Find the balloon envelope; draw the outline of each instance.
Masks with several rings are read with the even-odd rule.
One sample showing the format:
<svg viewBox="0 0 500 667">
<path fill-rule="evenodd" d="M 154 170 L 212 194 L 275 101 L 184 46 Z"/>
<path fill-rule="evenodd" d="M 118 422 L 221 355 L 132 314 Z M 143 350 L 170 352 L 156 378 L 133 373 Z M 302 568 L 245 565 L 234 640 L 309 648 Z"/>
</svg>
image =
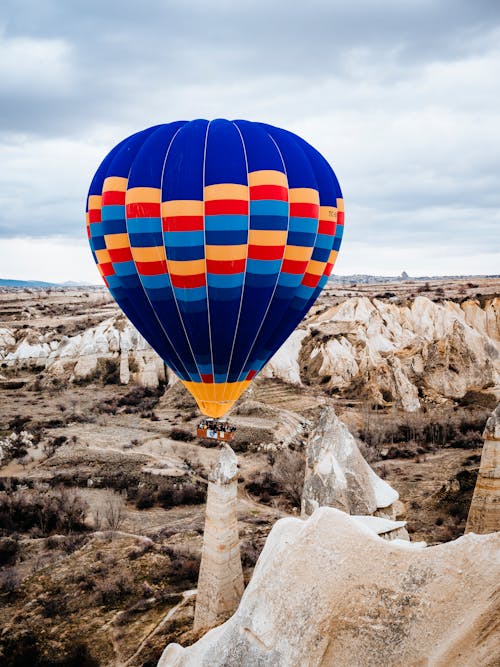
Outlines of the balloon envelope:
<svg viewBox="0 0 500 667">
<path fill-rule="evenodd" d="M 322 155 L 297 135 L 269 125 L 241 120 L 231 121 L 220 119 L 175 122 L 146 129 L 125 139 L 106 156 L 93 178 L 87 201 L 87 231 L 93 255 L 106 285 L 128 318 L 193 394 L 202 412 L 212 417 L 222 417 L 295 328 L 323 289 L 333 267 L 343 235 L 343 197 L 335 174 Z"/>
</svg>

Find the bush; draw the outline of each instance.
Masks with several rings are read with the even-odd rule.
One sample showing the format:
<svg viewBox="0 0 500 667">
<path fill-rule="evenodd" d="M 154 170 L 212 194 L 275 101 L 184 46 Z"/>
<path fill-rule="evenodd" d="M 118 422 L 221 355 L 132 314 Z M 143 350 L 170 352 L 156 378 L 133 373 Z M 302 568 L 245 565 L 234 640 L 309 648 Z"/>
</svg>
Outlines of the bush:
<svg viewBox="0 0 500 667">
<path fill-rule="evenodd" d="M 43 536 L 54 532 L 61 532 L 65 533 L 86 530 L 85 520 L 88 509 L 86 502 L 78 495 L 65 489 L 47 491 L 31 490 L 5 491 L 0 493 L 0 531 L 9 532 L 24 532 L 37 528 Z"/>
<path fill-rule="evenodd" d="M 195 440 L 195 435 L 189 431 L 183 429 L 177 428 L 172 428 L 168 434 L 168 436 L 173 440 L 185 442 L 189 442 Z"/>
<path fill-rule="evenodd" d="M 0 566 L 10 565 L 14 564 L 17 558 L 19 551 L 19 541 L 10 537 L 5 538 L 0 538 Z"/>
</svg>

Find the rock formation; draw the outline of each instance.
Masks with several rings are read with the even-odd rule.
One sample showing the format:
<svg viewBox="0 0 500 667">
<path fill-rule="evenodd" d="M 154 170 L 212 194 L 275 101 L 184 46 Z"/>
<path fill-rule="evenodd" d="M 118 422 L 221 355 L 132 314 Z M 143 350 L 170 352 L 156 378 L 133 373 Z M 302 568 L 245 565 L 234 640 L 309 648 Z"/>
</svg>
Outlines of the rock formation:
<svg viewBox="0 0 500 667">
<path fill-rule="evenodd" d="M 210 472 L 207 499 L 204 537 L 194 621 L 194 630 L 209 629 L 226 619 L 236 608 L 240 600 L 244 587 L 237 519 L 237 461 L 236 456 L 230 447 L 224 443 L 217 462 Z"/>
<path fill-rule="evenodd" d="M 278 378 L 290 383 L 316 385 L 346 395 L 363 396 L 380 405 L 395 404 L 408 411 L 418 411 L 422 398 L 434 401 L 462 398 L 468 390 L 491 389 L 500 386 L 500 298 L 477 300 L 434 302 L 423 296 L 400 304 L 368 297 L 352 297 L 333 307 L 318 306 L 289 338 L 263 370 L 262 376 Z M 79 378 L 93 374 L 100 358 L 113 358 L 120 364 L 120 380 L 152 385 L 165 378 L 163 364 L 145 341 L 127 321 L 117 315 L 73 337 L 58 336 L 53 332 L 43 334 L 29 329 L 25 337 L 16 343 L 14 332 L 7 328 L 0 330 L 0 361 L 8 366 L 44 367 L 50 372 Z"/>
<path fill-rule="evenodd" d="M 390 507 L 399 497 L 398 493 L 386 482 L 377 476 L 362 456 L 353 437 L 345 425 L 336 415 L 332 405 L 322 407 L 315 427 L 310 436 L 307 447 L 305 482 L 302 499 L 302 516 L 309 516 L 320 506 L 335 507 L 350 514 L 370 515 L 382 508 L 386 509 L 387 515 L 391 517 Z"/>
<path fill-rule="evenodd" d="M 466 532 L 485 533 L 500 531 L 500 403 L 487 421 L 483 436 L 484 442 L 479 471 L 469 512 L 466 528 Z"/>
<path fill-rule="evenodd" d="M 483 303 L 470 299 L 459 304 L 451 301 L 435 303 L 422 295 L 405 304 L 398 305 L 387 300 L 353 297 L 306 318 L 305 329 L 295 331 L 295 338 L 288 340 L 264 369 L 263 375 L 297 383 L 297 379 L 306 384 L 320 384 L 337 392 L 363 394 L 378 404 L 395 403 L 407 411 L 414 411 L 420 408 L 420 395 L 433 400 L 461 398 L 470 389 L 497 387 L 500 383 L 500 298 L 492 298 Z"/>
<path fill-rule="evenodd" d="M 404 665 L 442 667 L 492 667 L 500 663 L 500 651 L 494 625 L 499 613 L 498 584 L 500 577 L 500 534 L 466 535 L 453 542 L 423 549 L 414 549 L 407 543 L 383 541 L 355 519 L 333 508 L 321 508 L 305 521 L 294 518 L 281 519 L 273 527 L 236 613 L 223 625 L 212 630 L 191 647 L 183 648 L 177 644 L 168 645 L 158 667 L 306 667 L 323 667 L 337 665 L 344 667 L 400 667 Z"/>
<path fill-rule="evenodd" d="M 50 334 L 30 334 L 16 346 L 11 343 L 16 341 L 7 329 L 0 330 L 0 359 L 8 366 L 45 368 L 54 374 L 60 375 L 65 373 L 75 379 L 88 377 L 96 371 L 100 359 L 115 359 L 119 366 L 120 382 L 127 385 L 131 380 L 146 386 L 158 386 L 160 380 L 165 380 L 165 370 L 163 362 L 128 320 L 118 316 L 104 321 L 80 334 L 71 337 L 63 336 L 59 339 L 50 339 Z"/>
</svg>

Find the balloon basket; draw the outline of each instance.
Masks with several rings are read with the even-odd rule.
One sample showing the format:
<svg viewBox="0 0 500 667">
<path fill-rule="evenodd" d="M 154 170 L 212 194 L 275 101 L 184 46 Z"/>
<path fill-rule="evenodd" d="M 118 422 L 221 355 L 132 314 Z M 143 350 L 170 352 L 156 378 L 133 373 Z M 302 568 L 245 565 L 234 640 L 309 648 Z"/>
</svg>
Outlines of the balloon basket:
<svg viewBox="0 0 500 667">
<path fill-rule="evenodd" d="M 201 439 L 206 439 L 216 441 L 231 442 L 234 438 L 236 427 L 230 425 L 225 421 L 213 419 L 204 419 L 197 427 L 197 437 Z"/>
</svg>

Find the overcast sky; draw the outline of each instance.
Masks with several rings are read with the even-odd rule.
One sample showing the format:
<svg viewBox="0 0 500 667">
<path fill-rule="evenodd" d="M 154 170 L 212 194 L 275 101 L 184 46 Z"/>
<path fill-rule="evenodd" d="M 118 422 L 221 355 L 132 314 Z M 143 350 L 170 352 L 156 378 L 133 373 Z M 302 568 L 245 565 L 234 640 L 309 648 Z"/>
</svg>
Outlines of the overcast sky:
<svg viewBox="0 0 500 667">
<path fill-rule="evenodd" d="M 283 0 L 144 0 L 137 2 L 94 0 L 1 0 L 0 15 L 0 278 L 100 281 L 87 245 L 84 223 L 85 200 L 90 181 L 101 160 L 118 141 L 135 131 L 159 123 L 183 119 L 223 117 L 265 121 L 299 133 L 326 156 L 339 178 L 346 201 L 346 230 L 336 270 L 338 274 L 367 273 L 394 275 L 406 270 L 410 275 L 500 273 L 500 2 L 496 0 L 312 0 L 302 3 Z"/>
</svg>

